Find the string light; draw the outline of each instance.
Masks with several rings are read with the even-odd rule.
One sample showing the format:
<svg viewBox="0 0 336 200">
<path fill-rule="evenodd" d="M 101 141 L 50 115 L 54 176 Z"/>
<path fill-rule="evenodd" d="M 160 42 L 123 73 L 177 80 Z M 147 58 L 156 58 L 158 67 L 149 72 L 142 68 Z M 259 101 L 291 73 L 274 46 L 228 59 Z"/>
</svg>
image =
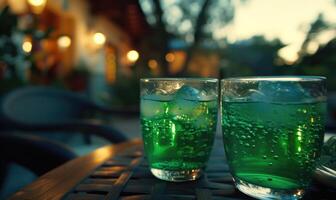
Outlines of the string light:
<svg viewBox="0 0 336 200">
<path fill-rule="evenodd" d="M 166 61 L 169 62 L 173 62 L 175 59 L 175 55 L 172 53 L 167 53 L 165 57 Z"/>
<path fill-rule="evenodd" d="M 68 48 L 71 44 L 71 38 L 68 36 L 62 36 L 58 38 L 57 43 L 60 48 Z"/>
<path fill-rule="evenodd" d="M 106 40 L 106 36 L 102 33 L 98 32 L 93 35 L 93 39 L 94 43 L 98 45 L 102 45 L 105 44 Z"/>
<path fill-rule="evenodd" d="M 32 42 L 30 40 L 26 39 L 22 44 L 22 48 L 25 53 L 30 53 L 32 50 L 32 46 L 33 48 Z"/>
<path fill-rule="evenodd" d="M 29 5 L 32 7 L 32 12 L 36 14 L 40 14 L 43 10 L 46 5 L 47 1 L 48 0 L 28 0 Z"/>
<path fill-rule="evenodd" d="M 46 0 L 28 0 L 28 3 L 33 6 L 41 6 L 45 4 L 46 4 Z"/>
<path fill-rule="evenodd" d="M 136 50 L 132 50 L 128 52 L 127 55 L 127 59 L 132 62 L 134 62 L 138 60 L 139 58 L 139 54 Z"/>
<path fill-rule="evenodd" d="M 158 65 L 157 61 L 153 59 L 152 59 L 148 61 L 148 65 L 150 69 L 154 70 L 157 69 Z"/>
</svg>

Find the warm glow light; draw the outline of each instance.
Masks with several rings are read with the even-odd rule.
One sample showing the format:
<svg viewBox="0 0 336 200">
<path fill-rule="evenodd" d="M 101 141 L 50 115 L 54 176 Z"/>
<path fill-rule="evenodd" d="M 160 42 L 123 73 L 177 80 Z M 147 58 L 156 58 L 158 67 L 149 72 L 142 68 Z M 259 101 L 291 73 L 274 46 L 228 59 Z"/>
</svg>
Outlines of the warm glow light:
<svg viewBox="0 0 336 200">
<path fill-rule="evenodd" d="M 94 43 L 98 45 L 102 45 L 105 44 L 106 40 L 106 36 L 102 33 L 98 32 L 93 35 L 93 39 Z"/>
<path fill-rule="evenodd" d="M 9 6 L 13 13 L 18 14 L 23 14 L 27 12 L 28 10 L 28 6 L 26 2 L 26 0 L 7 0 Z"/>
<path fill-rule="evenodd" d="M 68 36 L 62 36 L 58 38 L 57 43 L 60 48 L 68 48 L 71 44 L 71 38 Z"/>
<path fill-rule="evenodd" d="M 167 53 L 165 57 L 166 61 L 169 62 L 173 62 L 175 59 L 175 55 L 172 53 Z"/>
<path fill-rule="evenodd" d="M 32 9 L 33 13 L 38 14 L 40 14 L 43 10 L 47 2 L 47 0 L 28 0 L 29 5 L 33 8 Z"/>
<path fill-rule="evenodd" d="M 46 0 L 28 0 L 28 3 L 33 6 L 41 6 L 45 4 L 46 2 Z"/>
<path fill-rule="evenodd" d="M 182 70 L 185 63 L 186 57 L 186 53 L 184 51 L 180 50 L 181 51 L 174 51 L 173 56 L 174 54 L 174 61 L 170 63 L 169 64 L 169 72 L 172 74 L 174 74 L 178 73 Z M 199 68 L 199 64 L 198 63 L 196 68 Z M 211 66 L 210 68 L 212 68 Z"/>
<path fill-rule="evenodd" d="M 139 54 L 136 50 L 132 50 L 128 52 L 127 55 L 127 59 L 132 62 L 134 62 L 138 60 L 139 58 Z"/>
<path fill-rule="evenodd" d="M 148 61 L 148 65 L 151 70 L 153 70 L 157 69 L 158 65 L 157 61 L 153 59 L 152 59 Z"/>
<path fill-rule="evenodd" d="M 22 48 L 24 52 L 29 53 L 32 51 L 32 45 L 31 41 L 24 41 L 22 45 Z"/>
<path fill-rule="evenodd" d="M 117 65 L 116 54 L 115 49 L 109 46 L 108 46 L 105 51 L 105 77 L 108 83 L 112 84 L 113 83 L 116 81 L 117 71 Z"/>
</svg>

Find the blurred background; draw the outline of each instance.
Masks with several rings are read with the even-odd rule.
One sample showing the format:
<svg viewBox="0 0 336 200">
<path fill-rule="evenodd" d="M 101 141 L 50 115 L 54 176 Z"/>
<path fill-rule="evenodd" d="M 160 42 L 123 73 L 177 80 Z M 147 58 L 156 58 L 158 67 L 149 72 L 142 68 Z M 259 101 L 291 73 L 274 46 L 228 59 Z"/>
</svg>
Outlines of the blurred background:
<svg viewBox="0 0 336 200">
<path fill-rule="evenodd" d="M 91 101 L 105 110 L 116 111 L 113 119 L 107 122 L 130 137 L 140 137 L 138 114 L 139 92 L 139 78 L 146 77 L 211 77 L 222 78 L 239 76 L 272 75 L 315 75 L 327 77 L 329 102 L 328 125 L 330 131 L 334 130 L 336 111 L 336 0 L 330 0 L 161 0 L 0 0 L 0 99 L 4 99 L 9 94 L 27 86 L 54 88 L 71 93 Z M 107 143 L 94 138 L 84 138 L 80 136 L 51 134 L 46 136 L 72 146 L 77 154 L 81 155 Z M 37 177 L 17 168 L 13 172 L 21 171 L 27 178 L 19 183 L 11 180 L 4 188 L 3 196 L 8 195 L 20 186 L 28 183 Z M 48 100 L 35 99 L 35 105 Z M 38 114 L 43 111 L 34 108 L 32 112 Z M 23 106 L 23 111 L 30 108 Z"/>
<path fill-rule="evenodd" d="M 122 1 L 112 0 L 1 0 L 0 33 L 0 90 L 1 94 L 26 85 L 47 85 L 77 92 L 87 96 L 94 101 L 110 106 L 136 107 L 138 103 L 138 79 L 142 77 L 195 76 L 222 78 L 236 76 L 267 75 L 320 75 L 328 77 L 328 88 L 330 92 L 336 91 L 336 59 L 334 55 L 336 48 L 336 2 L 332 0 L 322 0 L 318 2 L 311 0 L 192 0 L 126 0 Z"/>
</svg>

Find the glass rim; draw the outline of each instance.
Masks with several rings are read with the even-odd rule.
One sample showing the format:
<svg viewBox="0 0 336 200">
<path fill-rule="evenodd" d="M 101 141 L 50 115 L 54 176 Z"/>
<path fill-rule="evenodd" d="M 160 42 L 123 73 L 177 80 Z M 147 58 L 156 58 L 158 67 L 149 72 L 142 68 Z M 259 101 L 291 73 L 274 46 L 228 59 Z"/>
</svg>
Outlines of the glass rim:
<svg viewBox="0 0 336 200">
<path fill-rule="evenodd" d="M 171 82 L 175 81 L 179 81 L 194 82 L 211 82 L 216 83 L 220 80 L 216 78 L 189 78 L 185 77 L 183 78 L 142 78 L 141 77 L 140 82 L 148 82 L 165 81 L 170 81 L 168 82 L 173 81 Z"/>
<path fill-rule="evenodd" d="M 326 79 L 326 77 L 322 76 L 248 76 L 244 77 L 233 77 L 221 79 L 221 82 L 233 82 L 252 81 L 256 82 L 260 81 L 277 82 L 318 82 L 325 81 Z"/>
</svg>

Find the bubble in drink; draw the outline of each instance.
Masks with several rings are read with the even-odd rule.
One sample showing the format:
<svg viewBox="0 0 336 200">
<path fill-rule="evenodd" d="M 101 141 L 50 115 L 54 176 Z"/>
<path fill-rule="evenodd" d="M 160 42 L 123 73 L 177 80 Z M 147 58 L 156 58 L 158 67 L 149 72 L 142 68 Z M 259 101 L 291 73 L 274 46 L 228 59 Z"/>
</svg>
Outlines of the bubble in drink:
<svg viewBox="0 0 336 200">
<path fill-rule="evenodd" d="M 269 188 L 278 189 L 291 189 L 304 188 L 309 184 L 313 170 L 315 169 L 315 162 L 320 153 L 319 150 L 323 140 L 326 106 L 325 102 L 297 103 L 246 102 L 227 102 L 223 101 L 222 112 L 222 119 L 223 137 L 225 145 L 225 150 L 233 176 L 249 183 Z M 247 137 L 251 137 L 248 141 L 252 145 L 240 145 L 246 142 Z"/>
<path fill-rule="evenodd" d="M 199 169 L 203 168 L 209 157 L 214 139 L 214 135 L 216 127 L 217 115 L 217 99 L 202 99 L 201 93 L 194 88 L 187 86 L 183 86 L 180 90 L 176 92 L 174 98 L 170 99 L 149 99 L 145 96 L 141 98 L 141 126 L 143 135 L 145 151 L 148 157 L 151 168 L 158 169 L 176 171 L 182 170 Z"/>
</svg>

